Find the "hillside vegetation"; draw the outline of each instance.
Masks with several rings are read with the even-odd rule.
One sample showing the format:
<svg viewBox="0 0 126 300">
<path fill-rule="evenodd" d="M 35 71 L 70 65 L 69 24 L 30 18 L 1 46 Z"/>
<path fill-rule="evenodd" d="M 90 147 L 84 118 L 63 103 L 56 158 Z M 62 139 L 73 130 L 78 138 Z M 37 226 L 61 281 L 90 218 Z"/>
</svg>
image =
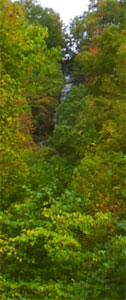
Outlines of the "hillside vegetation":
<svg viewBox="0 0 126 300">
<path fill-rule="evenodd" d="M 13 300 L 17 299 L 28 300 L 125 300 L 125 251 L 126 247 L 125 224 L 126 208 L 125 204 L 126 192 L 126 142 L 125 138 L 126 122 L 126 113 L 125 101 L 126 91 L 125 80 L 126 52 L 125 37 L 126 33 L 125 20 L 125 14 L 126 4 L 125 0 L 90 0 L 89 10 L 71 21 L 68 34 L 58 14 L 49 8 L 44 9 L 36 1 L 30 0 L 15 1 L 7 0 L 0 0 L 0 41 L 1 55 L 0 68 L 1 130 L 1 251 L 1 273 L 0 277 L 1 285 L 1 300 Z M 59 105 L 59 97 L 64 86 L 63 69 L 67 61 L 63 62 L 63 56 L 65 52 L 70 55 L 68 62 L 76 84 L 63 102 Z M 54 124 L 54 116 L 56 112 L 56 124 Z"/>
</svg>

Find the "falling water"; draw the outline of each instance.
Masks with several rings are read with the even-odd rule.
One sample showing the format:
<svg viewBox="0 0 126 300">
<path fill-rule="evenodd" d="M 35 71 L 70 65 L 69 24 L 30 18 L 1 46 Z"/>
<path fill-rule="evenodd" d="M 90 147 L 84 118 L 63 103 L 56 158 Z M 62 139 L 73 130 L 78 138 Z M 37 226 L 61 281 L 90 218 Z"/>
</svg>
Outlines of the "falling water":
<svg viewBox="0 0 126 300">
<path fill-rule="evenodd" d="M 67 95 L 70 91 L 72 87 L 73 81 L 70 75 L 68 74 L 64 77 L 65 81 L 65 85 L 63 90 L 62 90 L 59 102 L 61 103 L 66 97 Z"/>
<path fill-rule="evenodd" d="M 64 88 L 61 92 L 61 94 L 59 99 L 59 103 L 63 103 L 61 102 L 66 98 L 68 93 L 69 93 L 71 89 L 73 84 L 73 80 L 70 75 L 71 74 L 68 74 L 64 76 L 65 85 Z M 57 117 L 55 112 L 53 120 L 54 124 L 54 130 L 56 127 L 56 123 Z"/>
</svg>

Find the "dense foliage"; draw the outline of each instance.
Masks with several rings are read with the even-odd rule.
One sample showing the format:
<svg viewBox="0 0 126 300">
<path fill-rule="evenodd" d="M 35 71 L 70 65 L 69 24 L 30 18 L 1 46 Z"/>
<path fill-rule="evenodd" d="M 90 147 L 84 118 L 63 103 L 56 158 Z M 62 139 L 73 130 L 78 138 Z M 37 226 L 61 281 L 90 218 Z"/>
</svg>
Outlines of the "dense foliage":
<svg viewBox="0 0 126 300">
<path fill-rule="evenodd" d="M 0 64 L 1 76 L 0 80 L 1 102 L 1 175 L 2 179 L 1 194 L 1 270 L 0 278 L 1 286 L 1 300 L 26 299 L 63 300 L 125 300 L 125 250 L 126 246 L 125 227 L 125 216 L 126 212 L 125 201 L 126 194 L 125 183 L 126 156 L 125 141 L 125 57 L 126 53 L 125 42 L 124 7 L 126 1 L 108 0 L 90 1 L 89 11 L 79 18 L 75 18 L 72 23 L 70 36 L 77 45 L 78 53 L 73 55 L 73 74 L 78 84 L 74 86 L 63 102 L 58 106 L 58 101 L 63 85 L 63 75 L 61 69 L 61 50 L 64 34 L 59 16 L 50 9 L 43 10 L 35 1 L 22 1 L 0 0 L 0 34 L 1 60 Z M 56 120 L 55 129 L 53 118 L 56 110 Z"/>
<path fill-rule="evenodd" d="M 26 16 L 28 20 L 29 20 L 31 24 L 39 24 L 47 28 L 48 28 L 48 35 L 46 38 L 47 47 L 49 48 L 56 47 L 63 47 L 65 46 L 64 31 L 64 27 L 63 23 L 60 19 L 60 18 L 59 14 L 54 11 L 53 9 L 47 8 L 42 8 L 36 1 L 32 0 L 22 0 L 22 2 L 24 5 L 26 9 Z"/>
</svg>

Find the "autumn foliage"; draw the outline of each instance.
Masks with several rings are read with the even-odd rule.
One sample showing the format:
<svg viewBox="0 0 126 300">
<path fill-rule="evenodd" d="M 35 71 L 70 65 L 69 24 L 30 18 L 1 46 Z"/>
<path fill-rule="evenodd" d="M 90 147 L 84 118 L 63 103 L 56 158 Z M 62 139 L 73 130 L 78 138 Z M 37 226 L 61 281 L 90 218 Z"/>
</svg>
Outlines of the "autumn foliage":
<svg viewBox="0 0 126 300">
<path fill-rule="evenodd" d="M 61 65 L 62 59 L 62 48 L 64 44 L 64 31 L 59 16 L 51 9 L 44 10 L 36 1 L 22 1 L 0 0 L 0 34 L 1 60 L 0 65 L 1 147 L 1 260 L 0 264 L 1 300 L 27 299 L 62 300 L 123 300 L 125 296 L 125 249 L 126 245 L 125 230 L 125 218 L 126 212 L 125 199 L 126 195 L 125 182 L 126 150 L 125 146 L 125 72 L 124 68 L 126 51 L 125 44 L 125 1 L 109 0 L 90 1 L 89 11 L 74 19 L 70 25 L 70 40 L 76 44 L 76 54 L 70 47 L 72 75 L 76 84 L 62 103 L 58 104 L 61 91 L 64 85 Z M 54 115 L 56 120 L 54 125 Z"/>
</svg>

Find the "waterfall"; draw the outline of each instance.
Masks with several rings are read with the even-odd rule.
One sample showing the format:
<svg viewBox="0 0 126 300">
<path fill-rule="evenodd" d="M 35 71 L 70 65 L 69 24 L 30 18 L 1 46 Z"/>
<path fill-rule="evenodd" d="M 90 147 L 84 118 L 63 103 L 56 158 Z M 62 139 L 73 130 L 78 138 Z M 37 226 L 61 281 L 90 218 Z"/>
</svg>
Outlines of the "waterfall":
<svg viewBox="0 0 126 300">
<path fill-rule="evenodd" d="M 60 103 L 65 99 L 67 95 L 70 91 L 72 87 L 73 83 L 73 79 L 71 78 L 70 74 L 66 74 L 64 78 L 65 82 L 65 84 L 64 88 L 61 92 L 61 95 L 59 101 Z"/>
<path fill-rule="evenodd" d="M 65 84 L 64 88 L 61 92 L 60 98 L 59 99 L 59 103 L 63 103 L 62 102 L 66 97 L 67 95 L 70 91 L 73 85 L 73 79 L 70 74 L 67 73 L 64 77 Z M 56 123 L 57 117 L 55 112 L 53 120 L 54 124 L 54 130 L 56 127 Z"/>
</svg>

